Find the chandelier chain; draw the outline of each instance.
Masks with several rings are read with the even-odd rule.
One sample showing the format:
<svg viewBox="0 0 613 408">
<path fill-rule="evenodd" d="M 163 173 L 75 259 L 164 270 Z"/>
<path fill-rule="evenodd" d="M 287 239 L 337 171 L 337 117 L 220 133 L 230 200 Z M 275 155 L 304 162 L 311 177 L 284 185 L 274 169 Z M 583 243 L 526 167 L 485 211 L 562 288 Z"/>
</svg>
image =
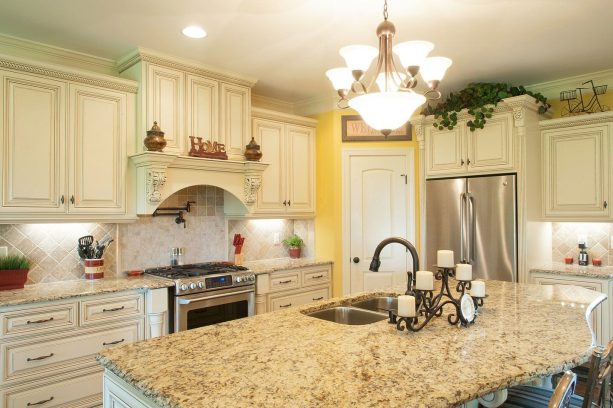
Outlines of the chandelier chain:
<svg viewBox="0 0 613 408">
<path fill-rule="evenodd" d="M 384 20 L 388 20 L 388 7 L 387 0 L 384 0 L 384 5 L 383 14 Z"/>
</svg>

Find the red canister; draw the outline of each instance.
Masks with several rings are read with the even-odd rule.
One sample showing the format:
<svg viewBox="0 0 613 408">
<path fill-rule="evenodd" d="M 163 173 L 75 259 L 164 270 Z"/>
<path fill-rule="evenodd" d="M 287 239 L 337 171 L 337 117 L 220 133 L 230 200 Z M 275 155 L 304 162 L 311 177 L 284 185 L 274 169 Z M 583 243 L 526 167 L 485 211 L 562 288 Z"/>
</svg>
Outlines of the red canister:
<svg viewBox="0 0 613 408">
<path fill-rule="evenodd" d="M 602 264 L 602 262 L 600 258 L 593 258 L 592 261 L 593 265 L 596 266 L 601 266 Z"/>
<path fill-rule="evenodd" d="M 565 264 L 569 265 L 573 264 L 574 258 L 572 257 L 565 257 L 564 260 Z"/>
</svg>

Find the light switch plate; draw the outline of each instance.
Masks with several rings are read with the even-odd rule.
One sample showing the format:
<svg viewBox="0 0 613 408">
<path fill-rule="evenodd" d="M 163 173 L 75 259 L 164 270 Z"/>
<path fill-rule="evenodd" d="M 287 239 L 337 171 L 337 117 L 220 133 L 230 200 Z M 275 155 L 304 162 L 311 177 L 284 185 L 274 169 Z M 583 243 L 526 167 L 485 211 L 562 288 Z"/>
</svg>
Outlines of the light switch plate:
<svg viewBox="0 0 613 408">
<path fill-rule="evenodd" d="M 8 254 L 8 248 L 6 246 L 2 246 L 1 248 L 0 246 L 0 256 L 7 256 Z"/>
<path fill-rule="evenodd" d="M 280 243 L 280 234 L 279 232 L 275 232 L 274 234 L 273 232 L 273 244 L 275 245 L 279 245 Z"/>
</svg>

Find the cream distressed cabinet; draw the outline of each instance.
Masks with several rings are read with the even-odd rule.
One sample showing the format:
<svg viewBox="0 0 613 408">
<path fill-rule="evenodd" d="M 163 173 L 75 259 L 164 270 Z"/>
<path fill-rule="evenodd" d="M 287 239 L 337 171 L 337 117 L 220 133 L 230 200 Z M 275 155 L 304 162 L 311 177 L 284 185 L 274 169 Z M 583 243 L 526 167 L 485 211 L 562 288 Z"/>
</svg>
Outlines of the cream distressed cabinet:
<svg viewBox="0 0 613 408">
<path fill-rule="evenodd" d="M 167 143 L 164 152 L 185 155 L 190 151 L 190 135 L 224 144 L 230 160 L 244 160 L 244 150 L 251 137 L 250 117 L 251 101 L 251 88 L 255 83 L 254 79 L 212 70 L 195 62 L 164 55 L 143 49 L 139 49 L 120 60 L 118 66 L 119 72 L 124 77 L 138 81 L 141 85 L 137 99 L 137 110 L 139 114 L 137 119 L 136 146 L 138 153 L 144 150 L 142 142 L 148 131 L 156 120 L 164 132 Z"/>
<path fill-rule="evenodd" d="M 269 273 L 257 275 L 256 288 L 256 313 L 258 314 L 275 311 L 323 300 L 330 298 L 331 294 L 331 288 L 332 264 L 325 264 L 293 269 L 281 270 Z"/>
<path fill-rule="evenodd" d="M 112 294 L 96 295 L 0 308 L 0 406 L 5 408 L 46 407 L 65 407 L 80 408 L 101 406 L 102 401 L 103 371 L 94 358 L 96 353 L 104 349 L 162 335 L 167 333 L 168 314 L 167 292 L 166 288 L 147 290 L 131 290 Z"/>
<path fill-rule="evenodd" d="M 252 112 L 253 118 L 253 134 L 261 149 L 263 156 L 262 160 L 269 164 L 262 177 L 262 185 L 259 191 L 254 213 L 258 215 L 277 216 L 299 216 L 312 217 L 315 213 L 315 190 L 314 186 L 315 170 L 315 120 L 254 108 Z"/>
<path fill-rule="evenodd" d="M 0 118 L 0 142 L 2 146 L 0 170 L 2 181 L 2 202 L 0 208 L 0 222 L 17 222 L 23 220 L 87 220 L 98 219 L 122 221 L 130 218 L 127 204 L 126 181 L 128 153 L 127 133 L 133 131 L 135 84 L 130 81 L 108 77 L 90 77 L 85 74 L 72 73 L 70 81 L 64 80 L 68 73 L 44 67 L 44 75 L 37 74 L 42 67 L 23 63 L 20 70 L 0 69 L 0 91 L 3 96 L 2 114 Z"/>
<path fill-rule="evenodd" d="M 466 120 L 459 120 L 456 126 L 451 130 L 440 130 L 431 126 L 426 129 L 426 176 L 431 177 L 444 177 L 448 176 L 502 172 L 511 170 L 515 167 L 514 158 L 514 141 L 513 114 L 508 112 L 501 112 L 488 119 L 485 128 L 472 131 L 466 126 Z"/>
<path fill-rule="evenodd" d="M 610 206 L 611 200 L 611 165 L 612 151 L 611 140 L 613 132 L 613 114 L 608 112 L 577 117 L 540 121 L 543 148 L 544 216 L 551 219 L 584 220 L 610 220 L 611 216 Z"/>
</svg>

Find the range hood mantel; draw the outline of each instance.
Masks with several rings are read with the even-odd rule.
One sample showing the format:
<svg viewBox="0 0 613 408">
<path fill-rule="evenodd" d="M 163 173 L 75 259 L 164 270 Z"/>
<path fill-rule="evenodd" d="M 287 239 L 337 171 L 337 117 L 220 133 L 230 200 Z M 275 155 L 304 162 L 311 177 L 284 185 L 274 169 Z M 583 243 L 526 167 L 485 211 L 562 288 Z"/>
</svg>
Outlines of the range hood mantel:
<svg viewBox="0 0 613 408">
<path fill-rule="evenodd" d="M 235 197 L 237 202 L 241 203 L 247 213 L 251 212 L 256 201 L 257 193 L 260 187 L 262 174 L 269 164 L 257 162 L 208 159 L 177 155 L 169 153 L 151 152 L 144 152 L 129 157 L 136 169 L 137 197 L 137 215 L 151 215 L 162 201 L 175 192 L 187 187 L 197 185 L 209 185 L 221 188 Z"/>
</svg>

